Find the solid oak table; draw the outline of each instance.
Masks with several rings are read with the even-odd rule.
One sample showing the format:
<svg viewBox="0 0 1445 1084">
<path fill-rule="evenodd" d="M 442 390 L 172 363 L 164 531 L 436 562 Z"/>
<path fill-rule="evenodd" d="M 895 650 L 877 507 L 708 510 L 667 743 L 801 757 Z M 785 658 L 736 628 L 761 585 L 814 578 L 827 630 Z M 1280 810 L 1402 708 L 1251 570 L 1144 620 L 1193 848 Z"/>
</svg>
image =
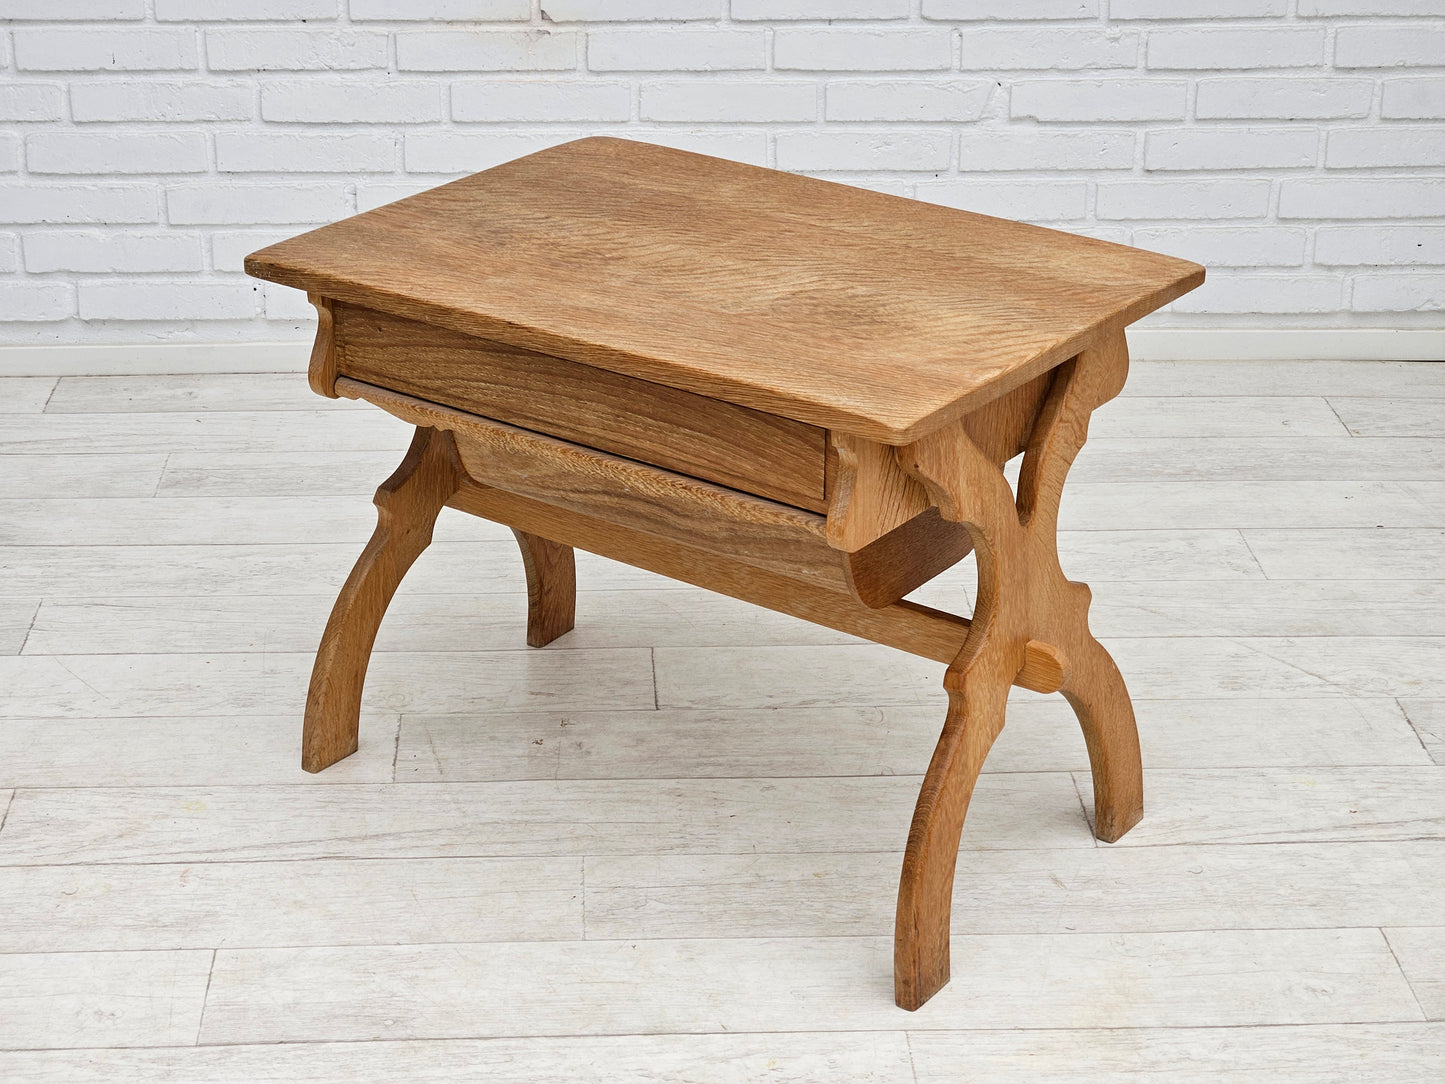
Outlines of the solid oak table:
<svg viewBox="0 0 1445 1084">
<path fill-rule="evenodd" d="M 364 673 L 382 614 L 404 573 L 427 545 L 443 505 L 510 525 L 521 547 L 529 594 L 527 643 L 540 648 L 573 627 L 576 547 L 945 663 L 948 712 L 917 803 L 902 865 L 895 933 L 896 1002 L 916 1010 L 948 980 L 950 899 L 962 822 L 983 759 L 1002 727 L 1010 686 L 1064 694 L 1080 719 L 1092 767 L 1097 837 L 1114 842 L 1142 815 L 1140 755 L 1130 699 L 1114 662 L 1088 631 L 1089 588 L 1063 577 L 1055 541 L 1061 487 L 1095 408 L 1120 392 L 1127 370 L 1124 326 L 1200 284 L 1202 267 L 1138 249 L 646 144 L 593 137 L 543 151 L 258 251 L 245 261 L 249 274 L 308 291 L 321 316 L 309 377 L 319 395 L 364 399 L 417 426 L 409 453 L 375 496 L 380 522 L 341 592 L 321 640 L 306 704 L 302 767 L 315 773 L 355 751 Z M 903 599 L 972 550 L 978 555 L 978 600 L 970 620 Z M 1000 467 L 1023 453 L 1016 495 Z"/>
</svg>

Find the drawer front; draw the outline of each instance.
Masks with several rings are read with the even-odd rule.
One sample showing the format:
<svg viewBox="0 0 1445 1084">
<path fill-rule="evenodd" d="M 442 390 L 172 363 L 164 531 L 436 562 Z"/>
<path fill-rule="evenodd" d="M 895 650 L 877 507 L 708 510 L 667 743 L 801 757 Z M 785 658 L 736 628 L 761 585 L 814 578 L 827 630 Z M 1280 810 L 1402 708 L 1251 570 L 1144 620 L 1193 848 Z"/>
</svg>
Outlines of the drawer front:
<svg viewBox="0 0 1445 1084">
<path fill-rule="evenodd" d="M 333 310 L 336 371 L 358 380 L 817 512 L 826 512 L 824 429 L 639 379 L 351 305 L 335 303 Z"/>
</svg>

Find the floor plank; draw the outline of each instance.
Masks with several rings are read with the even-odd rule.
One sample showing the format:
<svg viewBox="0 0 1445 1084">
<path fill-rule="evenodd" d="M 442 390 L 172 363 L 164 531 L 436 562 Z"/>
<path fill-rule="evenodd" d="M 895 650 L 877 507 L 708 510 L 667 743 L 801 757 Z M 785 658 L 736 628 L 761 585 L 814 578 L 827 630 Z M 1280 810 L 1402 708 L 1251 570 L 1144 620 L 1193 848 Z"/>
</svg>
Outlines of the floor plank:
<svg viewBox="0 0 1445 1084">
<path fill-rule="evenodd" d="M 1438 581 L 1445 577 L 1445 529 L 1373 529 L 1251 530 L 1243 532 L 1249 548 L 1269 578 L 1362 581 L 1364 591 L 1379 580 L 1413 580 Z"/>
<path fill-rule="evenodd" d="M 890 999 L 892 938 L 637 941 L 263 950 L 219 951 L 201 1035 L 202 1043 L 307 1041 L 321 1035 L 352 1040 L 520 1035 L 799 1030 L 804 1027 L 895 1030 L 901 1020 Z M 1231 931 L 1167 934 L 959 937 L 954 940 L 952 983 L 907 1021 L 910 1029 L 993 1027 L 1166 1026 L 1185 1020 L 1197 1025 L 1272 1024 L 1419 1019 L 1418 1008 L 1378 929 L 1332 931 Z M 647 999 L 626 996 L 641 984 L 653 992 Z M 306 995 L 319 988 L 334 993 L 324 1000 Z"/>
<path fill-rule="evenodd" d="M 259 1081 L 305 1081 L 309 1084 L 352 1084 L 364 1080 L 426 1081 L 430 1084 L 465 1084 L 482 1080 L 506 1084 L 566 1081 L 570 1084 L 634 1084 L 639 1081 L 686 1081 L 690 1084 L 815 1084 L 824 1080 L 892 1084 L 913 1079 L 907 1042 L 902 1031 L 863 1032 L 602 1036 L 516 1039 L 396 1041 L 213 1046 L 140 1050 L 0 1054 L 0 1076 L 38 1084 L 194 1084 L 255 1084 Z"/>
<path fill-rule="evenodd" d="M 902 851 L 921 776 L 899 778 L 551 781 L 387 785 L 179 787 L 18 790 L 0 838 L 0 866 L 69 863 L 244 861 L 319 858 L 537 857 L 612 853 Z M 966 847 L 1030 848 L 1092 845 L 1076 791 L 1067 773 L 990 775 L 977 789 L 965 839 Z"/>
<path fill-rule="evenodd" d="M 313 594 L 333 601 L 362 549 L 358 542 L 273 544 L 124 546 L 0 546 L 0 574 L 15 592 L 57 598 L 244 595 L 290 598 Z M 522 568 L 515 540 L 509 538 L 486 541 L 433 543 L 404 579 L 397 596 L 449 594 L 454 591 L 525 590 Z M 588 554 L 577 553 L 578 580 L 590 589 L 617 590 L 677 589 L 681 586 L 674 581 Z M 1233 538 L 1235 548 L 1228 548 L 1228 539 L 1203 543 L 1225 551 L 1221 558 L 1236 566 L 1245 561 L 1255 577 L 1262 577 L 1236 532 L 1220 532 Z M 1177 551 L 1179 563 L 1199 554 L 1201 547 Z M 1225 571 L 1221 575 L 1246 575 Z"/>
<path fill-rule="evenodd" d="M 1437 764 L 1445 764 L 1445 699 L 1404 699 L 1400 702 L 1404 713 L 1418 735 L 1423 747 Z"/>
<path fill-rule="evenodd" d="M 803 708 L 749 709 L 725 708 L 404 716 L 395 758 L 400 781 L 836 776 L 916 774 L 927 764 L 944 719 L 942 697 L 935 707 L 838 705 Z M 1135 700 L 1145 765 L 1162 768 L 1430 764 L 1430 757 L 1394 700 L 1333 697 L 1301 700 Z M 1078 722 L 1061 696 L 1012 702 L 1005 729 L 985 761 L 984 772 L 1088 771 L 1087 756 Z"/>
<path fill-rule="evenodd" d="M 1422 1009 L 1430 1020 L 1445 1020 L 1445 926 L 1436 925 L 1407 928 L 1394 928 L 1385 931 L 1389 943 Z"/>
<path fill-rule="evenodd" d="M 8 498 L 147 497 L 154 495 L 166 460 L 165 454 L 143 454 L 121 455 L 91 454 L 72 455 L 56 454 L 32 455 L 15 454 L 0 457 L 0 469 L 4 469 L 6 482 L 4 497 Z"/>
<path fill-rule="evenodd" d="M 314 656 L 310 653 L 147 655 L 0 656 L 0 686 L 11 694 L 0 702 L 0 718 L 155 717 L 278 715 L 297 712 L 304 703 Z M 650 653 L 646 649 L 427 653 L 379 652 L 369 668 L 362 705 L 367 712 L 454 712 L 484 710 L 542 710 L 608 707 L 630 709 L 654 705 Z"/>
<path fill-rule="evenodd" d="M 1090 437 L 1170 438 L 1199 436 L 1238 439 L 1296 436 L 1301 437 L 1340 436 L 1347 431 L 1323 397 L 1270 397 L 1151 396 L 1135 395 L 1120 397 L 1104 405 L 1089 420 Z"/>
<path fill-rule="evenodd" d="M 264 595 L 50 600 L 42 605 L 26 645 L 26 654 L 160 653 L 273 651 L 292 652 L 314 651 L 334 600 L 321 594 L 295 597 L 286 608 L 278 608 L 273 597 Z M 659 642 L 690 646 L 857 643 L 854 637 L 704 590 L 684 587 L 679 590 L 578 592 L 576 629 L 555 642 L 558 649 L 648 647 Z M 520 560 L 512 553 L 511 593 L 429 595 L 402 593 L 390 606 L 375 645 L 375 651 L 525 650 L 527 604 Z M 3 608 L 0 608 L 0 646 L 3 650 Z"/>
<path fill-rule="evenodd" d="M 304 460 L 272 452 L 171 452 L 156 493 L 161 496 L 245 496 L 279 494 L 351 495 L 368 499 L 400 463 L 401 454 L 391 449 L 309 453 Z"/>
<path fill-rule="evenodd" d="M 1445 838 L 1445 767 L 1433 766 L 1284 769 L 1280 768 L 1213 770 L 1145 769 L 1146 815 L 1115 847 L 1193 844 L 1220 844 L 1435 839 Z M 1075 776 L 1088 805 L 1092 810 L 1092 788 L 1086 772 Z M 18 794 L 15 807 L 21 808 L 24 794 Z"/>
<path fill-rule="evenodd" d="M 39 606 L 39 600 L 20 597 L 0 596 L 0 655 L 9 655 L 18 654 L 25 643 L 33 625 Z"/>
<path fill-rule="evenodd" d="M 395 714 L 368 712 L 361 720 L 359 751 L 322 773 L 310 774 L 300 768 L 300 747 L 304 701 L 297 699 L 288 715 L 203 717 L 26 717 L 7 719 L 0 727 L 0 785 L 30 787 L 203 786 L 223 780 L 230 784 L 274 784 L 313 785 L 391 781 L 399 717 Z"/>
<path fill-rule="evenodd" d="M 1390 842 L 1080 848 L 968 852 L 960 858 L 953 894 L 953 930 L 971 935 L 1159 932 L 1210 929 L 1295 929 L 1419 924 L 1437 921 L 1445 887 L 1445 839 Z M 586 927 L 589 938 L 624 940 L 644 938 L 886 936 L 892 931 L 900 855 L 881 852 L 872 854 L 643 855 L 589 856 L 586 860 Z"/>
<path fill-rule="evenodd" d="M 31 377 L 7 377 L 0 377 L 0 414 L 33 414 L 40 413 L 56 385 L 58 378 L 41 376 Z"/>
<path fill-rule="evenodd" d="M 196 1042 L 214 953 L 208 949 L 184 951 L 0 954 L 0 988 L 3 992 L 4 1012 L 0 1012 L 0 1049 L 24 1049 L 123 1046 L 162 1046 Z"/>
<path fill-rule="evenodd" d="M 1061 505 L 1059 527 L 1080 532 L 1095 527 L 1114 529 L 1165 529 L 1180 530 L 1234 527 L 1247 529 L 1372 528 L 1445 527 L 1445 482 L 1341 481 L 1197 481 L 1080 484 L 1069 485 Z"/>
<path fill-rule="evenodd" d="M 1299 396 L 1302 390 L 1325 396 L 1398 397 L 1445 397 L 1445 366 L 1437 363 L 1358 361 L 1292 360 L 1248 361 L 1236 360 L 1192 361 L 1134 361 L 1131 365 L 1123 396 Z"/>
<path fill-rule="evenodd" d="M 185 412 L 137 414 L 53 414 L 40 419 L 33 415 L 0 414 L 0 454 L 151 454 L 161 451 L 184 451 L 204 447 L 211 451 L 266 451 L 280 454 L 357 449 L 396 451 L 398 461 L 408 445 L 413 427 L 379 411 L 328 407 L 309 411 Z"/>
<path fill-rule="evenodd" d="M 1189 481 L 1376 481 L 1439 480 L 1445 476 L 1445 442 L 1436 437 L 1396 438 L 1369 438 L 1344 435 L 1231 440 L 1214 437 L 1130 438 L 1096 439 L 1092 433 L 1069 473 L 1069 486 L 1079 483 Z M 294 472 L 303 474 L 300 464 Z"/>
<path fill-rule="evenodd" d="M 303 373 L 250 373 L 93 376 L 67 376 L 60 379 L 45 409 L 46 414 L 75 413 L 83 414 L 224 411 L 314 411 L 320 409 L 368 409 L 365 403 L 343 399 L 328 402 L 311 391 Z"/>
<path fill-rule="evenodd" d="M 1329 403 L 1352 435 L 1384 437 L 1435 437 L 1445 430 L 1445 400 L 1428 397 L 1390 398 L 1339 397 L 1331 396 Z"/>
<path fill-rule="evenodd" d="M 273 495 L 266 497 L 166 498 L 63 498 L 4 501 L 0 526 L 0 546 L 182 545 L 291 543 L 308 536 L 321 540 L 353 543 L 358 554 L 376 526 L 376 513 L 370 502 L 351 496 L 330 497 Z M 505 527 L 452 511 L 437 519 L 436 538 L 449 541 L 511 538 Z"/>
<path fill-rule="evenodd" d="M 1321 580 L 1219 581 L 1202 590 L 1196 581 L 1111 582 L 1095 591 L 1088 619 L 1094 634 L 1105 637 L 1198 636 L 1292 637 L 1297 636 L 1390 636 L 1405 632 L 1420 636 L 1445 636 L 1445 580 L 1408 580 Z"/>
<path fill-rule="evenodd" d="M 365 944 L 379 945 L 449 941 L 476 943 L 504 940 L 576 940 L 582 937 L 582 863 L 578 857 L 548 858 L 429 859 L 417 861 L 264 862 L 8 867 L 0 875 L 0 953 Z"/>
<path fill-rule="evenodd" d="M 1175 1084 L 1317 1084 L 1345 1080 L 1360 1084 L 1401 1084 L 1437 1080 L 1445 1075 L 1445 1025 L 1408 1023 L 1283 1026 L 1263 1028 L 1036 1030 L 1020 1031 L 914 1032 L 908 1037 L 918 1084 L 1138 1084 L 1140 1080 L 1159 1079 Z"/>
</svg>

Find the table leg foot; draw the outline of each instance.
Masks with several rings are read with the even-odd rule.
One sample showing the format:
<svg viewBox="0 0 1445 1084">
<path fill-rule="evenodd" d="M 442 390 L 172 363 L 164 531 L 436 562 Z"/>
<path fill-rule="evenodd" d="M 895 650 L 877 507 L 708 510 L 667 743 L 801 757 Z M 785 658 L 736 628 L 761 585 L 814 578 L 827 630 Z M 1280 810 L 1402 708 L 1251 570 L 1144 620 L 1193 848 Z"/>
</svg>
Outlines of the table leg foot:
<svg viewBox="0 0 1445 1084">
<path fill-rule="evenodd" d="M 915 1011 L 948 982 L 950 967 L 949 951 L 951 899 L 958 848 L 969 802 L 987 753 L 1003 727 L 1005 708 L 1012 672 L 1004 673 L 1006 665 L 986 649 L 961 670 L 956 662 L 944 678 L 950 701 L 945 723 L 918 798 L 910 830 L 900 879 L 895 930 L 894 978 L 896 1003 L 904 1009 Z"/>
<path fill-rule="evenodd" d="M 1073 708 L 1083 730 L 1090 759 L 1093 784 L 1096 838 L 1106 842 L 1116 842 L 1143 817 L 1143 792 L 1141 754 L 1134 713 L 1127 689 L 1116 665 L 1106 649 L 1095 640 L 1085 625 L 1072 647 L 1070 668 L 1061 690 Z"/>
<path fill-rule="evenodd" d="M 378 525 L 344 585 L 329 618 L 315 660 L 308 693 L 302 744 L 302 768 L 316 773 L 357 750 L 360 707 L 365 676 L 375 636 L 391 598 L 409 567 L 430 543 L 436 517 L 460 481 L 450 434 L 418 427 L 407 455 L 392 476 L 377 489 L 374 502 L 378 510 Z"/>
<path fill-rule="evenodd" d="M 576 582 L 574 549 L 569 546 L 512 528 L 521 552 L 526 574 L 528 594 L 528 614 L 526 642 L 533 647 L 543 647 L 575 627 Z"/>
</svg>

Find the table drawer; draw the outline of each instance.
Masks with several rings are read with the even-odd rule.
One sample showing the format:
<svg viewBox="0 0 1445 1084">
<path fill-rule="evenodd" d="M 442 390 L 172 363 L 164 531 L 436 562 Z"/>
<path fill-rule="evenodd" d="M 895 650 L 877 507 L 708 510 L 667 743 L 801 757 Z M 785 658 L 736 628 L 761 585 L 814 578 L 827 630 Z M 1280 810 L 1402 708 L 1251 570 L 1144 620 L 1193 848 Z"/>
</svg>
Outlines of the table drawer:
<svg viewBox="0 0 1445 1084">
<path fill-rule="evenodd" d="M 816 512 L 826 512 L 824 429 L 636 378 L 336 301 L 332 313 L 336 371 L 341 375 Z"/>
</svg>

